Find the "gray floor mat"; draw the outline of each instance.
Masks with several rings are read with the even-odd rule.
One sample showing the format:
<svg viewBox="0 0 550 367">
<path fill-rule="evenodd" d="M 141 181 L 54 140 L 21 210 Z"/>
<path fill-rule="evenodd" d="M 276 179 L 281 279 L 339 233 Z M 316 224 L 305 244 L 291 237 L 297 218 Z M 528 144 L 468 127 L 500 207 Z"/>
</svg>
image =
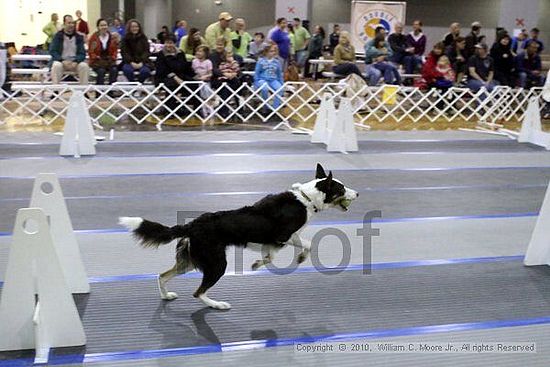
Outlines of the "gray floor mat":
<svg viewBox="0 0 550 367">
<path fill-rule="evenodd" d="M 165 142 L 161 143 L 131 142 L 98 142 L 96 157 L 155 156 L 169 155 L 186 156 L 213 154 L 243 153 L 252 154 L 317 154 L 326 150 L 325 146 L 321 144 L 311 144 L 301 141 L 264 141 L 260 142 L 250 142 L 235 144 L 205 142 Z M 545 150 L 540 147 L 528 144 L 519 144 L 512 140 L 473 141 L 419 142 L 389 141 L 359 141 L 359 150 L 363 153 L 429 152 L 467 152 L 474 153 L 497 152 L 532 152 Z M 22 145 L 5 143 L 0 145 L 0 157 L 5 158 L 38 157 L 58 157 L 59 144 Z"/>
<path fill-rule="evenodd" d="M 155 281 L 137 281 L 94 284 L 90 295 L 77 297 L 78 303 L 87 337 L 86 353 L 94 353 L 175 348 L 260 339 L 283 339 L 421 326 L 544 317 L 550 316 L 550 267 L 525 268 L 520 262 L 448 265 L 385 270 L 376 270 L 369 276 L 357 271 L 349 271 L 338 274 L 301 273 L 283 276 L 225 276 L 211 292 L 211 298 L 232 302 L 233 310 L 223 312 L 206 308 L 190 296 L 200 280 L 182 277 L 173 281 L 170 288 L 180 294 L 179 300 L 167 303 L 158 298 Z"/>
</svg>

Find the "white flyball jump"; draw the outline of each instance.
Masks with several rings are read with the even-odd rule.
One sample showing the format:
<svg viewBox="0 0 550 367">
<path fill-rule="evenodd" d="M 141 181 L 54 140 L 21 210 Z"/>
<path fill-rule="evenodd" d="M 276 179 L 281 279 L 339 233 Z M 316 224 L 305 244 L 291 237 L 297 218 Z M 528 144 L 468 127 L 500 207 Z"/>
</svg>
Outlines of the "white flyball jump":
<svg viewBox="0 0 550 367">
<path fill-rule="evenodd" d="M 348 98 L 341 98 L 338 111 L 334 108 L 333 100 L 329 94 L 325 93 L 322 98 L 320 107 L 317 116 L 313 133 L 311 139 L 311 143 L 322 143 L 326 144 L 328 152 L 340 152 L 345 153 L 358 151 L 358 144 L 353 115 L 353 110 L 351 102 Z"/>
<path fill-rule="evenodd" d="M 58 255 L 59 261 L 63 270 L 66 282 L 71 293 L 90 293 L 90 288 L 88 279 L 81 256 L 80 250 L 68 211 L 62 190 L 57 177 L 55 173 L 42 173 L 37 176 L 34 183 L 32 195 L 30 203 L 30 207 L 35 208 L 41 208 L 49 218 L 51 236 Z"/>
<path fill-rule="evenodd" d="M 85 100 L 84 95 L 82 91 L 75 90 L 69 101 L 69 105 L 64 127 L 64 131 L 62 141 L 60 146 L 59 155 L 64 156 L 73 156 L 78 158 L 82 155 L 96 155 L 95 145 L 97 144 L 94 134 L 92 123 Z"/>
<path fill-rule="evenodd" d="M 18 211 L 13 233 L 13 240 L 9 256 L 0 302 L 0 324 L 2 328 L 0 335 L 0 351 L 36 349 L 35 363 L 47 363 L 49 349 L 55 347 L 81 346 L 86 344 L 86 338 L 80 318 L 71 293 L 65 281 L 65 277 L 52 238 L 46 214 L 39 208 L 25 208 Z"/>
<path fill-rule="evenodd" d="M 550 265 L 550 183 L 549 185 L 534 229 L 524 260 L 524 264 L 528 266 L 541 265 Z"/>
<path fill-rule="evenodd" d="M 41 174 L 35 179 L 30 208 L 19 209 L 14 230 L 0 302 L 0 324 L 2 328 L 0 335 L 0 351 L 36 349 L 35 363 L 47 363 L 50 348 L 85 345 L 86 339 L 82 325 L 71 293 L 89 293 L 90 289 L 88 281 L 60 185 L 55 174 Z"/>
<path fill-rule="evenodd" d="M 537 97 L 532 97 L 529 102 L 518 138 L 518 142 L 524 143 L 522 142 L 531 143 L 543 147 L 550 151 L 550 133 L 542 131 L 539 101 Z"/>
</svg>

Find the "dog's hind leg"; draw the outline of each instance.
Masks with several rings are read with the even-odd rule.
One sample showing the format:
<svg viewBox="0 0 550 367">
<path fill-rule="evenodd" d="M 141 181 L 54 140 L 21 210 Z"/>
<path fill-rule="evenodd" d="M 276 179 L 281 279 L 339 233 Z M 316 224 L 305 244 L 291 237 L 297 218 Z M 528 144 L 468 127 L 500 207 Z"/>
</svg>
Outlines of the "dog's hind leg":
<svg viewBox="0 0 550 367">
<path fill-rule="evenodd" d="M 193 268 L 189 255 L 189 239 L 183 238 L 178 244 L 176 259 L 176 264 L 170 269 L 158 275 L 158 286 L 161 298 L 161 299 L 170 301 L 175 299 L 178 297 L 177 293 L 167 291 L 166 286 L 167 282 L 179 274 L 183 274 L 189 271 Z"/>
<path fill-rule="evenodd" d="M 208 266 L 202 266 L 203 278 L 200 286 L 193 295 L 194 297 L 199 299 L 206 305 L 212 308 L 222 310 L 231 308 L 230 304 L 226 302 L 216 301 L 208 297 L 206 293 L 211 287 L 215 285 L 220 278 L 224 275 L 227 264 L 225 257 L 225 252 L 223 252 L 210 261 L 209 262 Z"/>
</svg>

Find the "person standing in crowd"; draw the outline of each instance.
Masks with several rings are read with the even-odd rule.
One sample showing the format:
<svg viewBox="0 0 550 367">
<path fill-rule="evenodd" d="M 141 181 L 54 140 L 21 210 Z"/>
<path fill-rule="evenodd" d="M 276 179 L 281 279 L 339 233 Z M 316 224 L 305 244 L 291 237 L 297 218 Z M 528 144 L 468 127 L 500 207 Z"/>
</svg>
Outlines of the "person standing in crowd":
<svg viewBox="0 0 550 367">
<path fill-rule="evenodd" d="M 254 75 L 254 84 L 255 88 L 261 91 L 262 97 L 265 101 L 268 97 L 269 88 L 276 92 L 276 95 L 273 101 L 273 108 L 276 109 L 280 106 L 283 93 L 282 87 L 283 85 L 283 67 L 277 55 L 277 45 L 271 45 L 264 49 L 263 55 L 256 63 Z M 264 114 L 267 110 L 264 105 L 263 110 Z"/>
<path fill-rule="evenodd" d="M 263 50 L 267 45 L 264 41 L 265 41 L 265 37 L 263 33 L 261 32 L 256 32 L 254 35 L 254 40 L 250 43 L 248 56 L 252 58 L 257 59 L 262 54 Z"/>
<path fill-rule="evenodd" d="M 170 33 L 168 28 L 169 27 L 165 25 L 161 27 L 161 32 L 158 33 L 156 38 L 159 43 L 164 44 L 164 40 Z"/>
<path fill-rule="evenodd" d="M 537 87 L 544 85 L 544 78 L 542 74 L 542 63 L 539 54 L 539 43 L 532 41 L 527 46 L 527 48 L 516 56 L 516 65 L 520 87 L 524 88 Z"/>
<path fill-rule="evenodd" d="M 42 30 L 47 36 L 47 38 L 44 44 L 44 49 L 49 51 L 49 47 L 52 42 L 53 39 L 57 32 L 59 32 L 62 28 L 61 24 L 59 22 L 58 14 L 56 13 L 52 13 L 51 16 L 51 20 Z"/>
<path fill-rule="evenodd" d="M 290 49 L 289 60 L 295 60 L 295 35 L 294 28 L 293 24 L 289 23 L 287 25 L 286 32 L 288 33 L 290 41 Z"/>
<path fill-rule="evenodd" d="M 538 43 L 539 47 L 538 48 L 538 54 L 539 54 L 543 51 L 544 47 L 544 46 L 543 42 L 539 39 L 540 30 L 536 27 L 531 29 L 530 34 L 530 38 L 526 39 L 523 44 L 523 48 L 527 50 L 527 45 L 532 42 L 534 42 Z"/>
<path fill-rule="evenodd" d="M 85 62 L 86 54 L 84 43 L 84 37 L 75 31 L 75 24 L 71 15 L 65 15 L 63 18 L 63 30 L 57 32 L 53 39 L 50 47 L 51 61 L 51 76 L 53 84 L 59 84 L 62 78 L 64 71 L 77 71 L 79 79 L 80 85 L 87 85 L 89 76 L 89 65 Z"/>
<path fill-rule="evenodd" d="M 225 50 L 231 50 L 233 46 L 231 39 L 231 34 L 230 23 L 233 19 L 232 15 L 227 12 L 221 12 L 218 17 L 218 21 L 209 25 L 206 29 L 205 34 L 205 38 L 208 46 L 212 49 L 216 48 L 216 43 L 219 37 L 223 37 L 225 42 Z"/>
<path fill-rule="evenodd" d="M 291 49 L 291 45 L 290 38 L 289 34 L 285 31 L 287 27 L 287 22 L 285 18 L 277 18 L 278 29 L 272 33 L 271 40 L 277 45 L 280 59 L 283 70 L 286 70 L 290 56 Z"/>
<path fill-rule="evenodd" d="M 79 9 L 75 13 L 77 18 L 75 24 L 77 34 L 78 33 L 84 36 L 85 40 L 89 33 L 89 29 L 88 24 L 85 20 L 82 19 L 82 13 Z"/>
<path fill-rule="evenodd" d="M 455 40 L 452 46 L 448 47 L 446 51 L 446 55 L 449 59 L 455 73 L 457 82 L 461 83 L 463 79 L 467 72 L 467 59 L 465 53 L 465 46 L 466 44 L 465 37 L 459 36 Z"/>
<path fill-rule="evenodd" d="M 109 30 L 110 30 L 111 34 L 117 33 L 120 37 L 121 40 L 125 35 L 125 28 L 120 18 L 114 18 L 113 23 Z"/>
<path fill-rule="evenodd" d="M 164 39 L 164 46 L 161 52 L 159 52 L 155 63 L 155 85 L 164 84 L 169 90 L 174 91 L 183 83 L 189 81 L 193 81 L 195 76 L 191 63 L 186 59 L 185 54 L 176 47 L 176 40 L 175 36 L 169 33 Z M 178 108 L 178 102 L 175 96 L 170 96 L 165 102 L 166 107 L 179 115 L 186 114 L 186 107 Z M 193 84 L 189 84 L 184 88 L 180 88 L 177 94 L 184 99 L 191 95 L 188 89 L 193 90 L 198 87 Z M 191 104 L 195 110 L 200 104 L 199 98 L 193 97 L 187 103 Z"/>
<path fill-rule="evenodd" d="M 244 58 L 248 55 L 249 44 L 250 44 L 252 40 L 252 36 L 246 31 L 246 21 L 242 18 L 237 18 L 235 21 L 235 31 L 231 32 L 231 37 L 233 48 L 234 53 Z"/>
<path fill-rule="evenodd" d="M 96 72 L 96 84 L 100 85 L 104 85 L 105 74 L 109 72 L 109 83 L 112 84 L 117 80 L 118 71 L 116 63 L 118 48 L 118 41 L 108 30 L 108 24 L 106 20 L 102 18 L 99 18 L 96 24 L 98 31 L 91 35 L 88 44 L 88 50 L 89 66 Z"/>
<path fill-rule="evenodd" d="M 404 66 L 406 74 L 414 74 L 416 68 L 421 64 L 421 60 L 414 55 L 415 48 L 408 43 L 408 36 L 403 34 L 403 24 L 398 22 L 394 28 L 396 31 L 388 36 L 388 43 L 393 52 L 391 60 L 393 62 Z M 405 81 L 406 84 L 410 84 L 410 79 Z"/>
<path fill-rule="evenodd" d="M 476 53 L 476 45 L 480 44 L 481 32 L 482 24 L 478 21 L 476 21 L 471 24 L 471 31 L 466 37 L 466 43 L 465 52 L 467 59 L 468 59 Z"/>
<path fill-rule="evenodd" d="M 512 38 L 511 43 L 511 49 L 514 55 L 514 56 L 523 49 L 523 44 L 524 42 L 528 37 L 527 29 L 523 28 L 518 34 L 518 35 Z"/>
<path fill-rule="evenodd" d="M 191 28 L 188 35 L 184 36 L 181 40 L 179 44 L 179 49 L 185 53 L 187 60 L 192 60 L 194 56 L 196 48 L 201 45 L 207 45 L 206 40 L 201 36 L 200 31 L 196 28 Z"/>
<path fill-rule="evenodd" d="M 422 57 L 424 54 L 427 40 L 426 36 L 422 32 L 422 22 L 419 20 L 415 20 L 412 25 L 413 29 L 407 36 L 408 47 L 413 47 L 414 49 L 411 56 L 415 59 L 409 62 L 415 65 L 422 65 Z"/>
<path fill-rule="evenodd" d="M 311 37 L 311 35 L 307 29 L 303 27 L 300 18 L 294 18 L 293 21 L 294 21 L 295 53 L 296 61 L 299 68 L 304 68 L 305 64 L 308 54 L 308 47 Z"/>
<path fill-rule="evenodd" d="M 308 58 L 305 67 L 305 76 L 310 78 L 311 74 L 310 72 L 311 66 L 309 60 L 319 59 L 322 55 L 324 38 L 325 38 L 325 32 L 323 27 L 319 25 L 315 25 L 314 34 L 309 43 L 308 48 Z"/>
<path fill-rule="evenodd" d="M 180 20 L 176 22 L 177 26 L 175 30 L 174 29 L 174 34 L 176 38 L 176 45 L 180 43 L 182 38 L 187 35 L 187 22 L 184 20 Z"/>
<path fill-rule="evenodd" d="M 490 55 L 494 61 L 494 79 L 499 82 L 500 85 L 512 87 L 514 86 L 514 82 L 513 78 L 515 63 L 513 54 L 511 48 L 511 41 L 510 36 L 506 33 L 501 33 L 496 41 L 492 46 L 490 51 Z"/>
<path fill-rule="evenodd" d="M 127 79 L 131 82 L 135 80 L 134 71 L 139 71 L 138 81 L 142 83 L 151 76 L 150 59 L 149 42 L 142 30 L 141 24 L 135 19 L 132 19 L 127 22 L 126 34 L 121 43 L 122 66 L 122 70 Z"/>
<path fill-rule="evenodd" d="M 456 22 L 455 22 L 450 25 L 450 31 L 444 38 L 443 42 L 446 48 L 453 45 L 454 41 L 460 36 L 460 24 Z"/>
<path fill-rule="evenodd" d="M 496 84 L 494 80 L 494 61 L 488 54 L 488 48 L 486 44 L 479 44 L 475 46 L 476 53 L 468 59 L 468 80 L 467 84 L 468 88 L 475 92 L 479 91 L 480 87 L 485 87 L 488 92 L 491 92 L 494 88 Z M 482 94 L 481 99 L 486 98 Z"/>
<path fill-rule="evenodd" d="M 333 27 L 333 32 L 330 34 L 329 39 L 329 43 L 330 53 L 333 54 L 334 52 L 335 47 L 337 46 L 339 42 L 340 28 L 339 24 L 335 24 Z"/>
</svg>

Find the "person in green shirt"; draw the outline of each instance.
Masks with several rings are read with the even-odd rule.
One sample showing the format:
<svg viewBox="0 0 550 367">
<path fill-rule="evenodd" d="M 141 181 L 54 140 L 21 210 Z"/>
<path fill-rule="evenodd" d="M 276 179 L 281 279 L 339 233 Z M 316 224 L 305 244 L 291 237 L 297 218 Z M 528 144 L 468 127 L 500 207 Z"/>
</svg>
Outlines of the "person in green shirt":
<svg viewBox="0 0 550 367">
<path fill-rule="evenodd" d="M 294 38 L 296 59 L 297 63 L 300 68 L 304 66 L 307 58 L 308 52 L 308 46 L 311 36 L 307 29 L 303 27 L 300 18 L 294 18 Z"/>
<path fill-rule="evenodd" d="M 202 37 L 199 30 L 196 28 L 192 28 L 189 30 L 189 34 L 181 38 L 179 45 L 180 50 L 185 53 L 187 61 L 191 61 L 194 57 L 195 51 L 198 46 L 203 45 L 207 45 L 206 39 Z"/>
<path fill-rule="evenodd" d="M 42 30 L 47 36 L 47 38 L 44 44 L 44 50 L 48 50 L 53 38 L 57 32 L 61 30 L 61 25 L 58 20 L 59 20 L 58 14 L 56 13 L 52 13 L 51 16 L 51 20 Z"/>
<path fill-rule="evenodd" d="M 214 49 L 216 46 L 216 42 L 219 37 L 223 37 L 225 40 L 225 49 L 229 51 L 233 48 L 231 40 L 231 30 L 229 26 L 231 21 L 233 18 L 231 14 L 227 12 L 221 12 L 218 17 L 219 21 L 211 24 L 206 28 L 205 33 L 205 37 L 207 45 L 210 49 Z"/>
<path fill-rule="evenodd" d="M 235 21 L 235 31 L 231 32 L 231 37 L 232 43 L 234 50 L 234 52 L 244 58 L 248 55 L 248 49 L 249 45 L 253 38 L 246 30 L 246 24 L 244 18 L 237 18 Z"/>
</svg>

